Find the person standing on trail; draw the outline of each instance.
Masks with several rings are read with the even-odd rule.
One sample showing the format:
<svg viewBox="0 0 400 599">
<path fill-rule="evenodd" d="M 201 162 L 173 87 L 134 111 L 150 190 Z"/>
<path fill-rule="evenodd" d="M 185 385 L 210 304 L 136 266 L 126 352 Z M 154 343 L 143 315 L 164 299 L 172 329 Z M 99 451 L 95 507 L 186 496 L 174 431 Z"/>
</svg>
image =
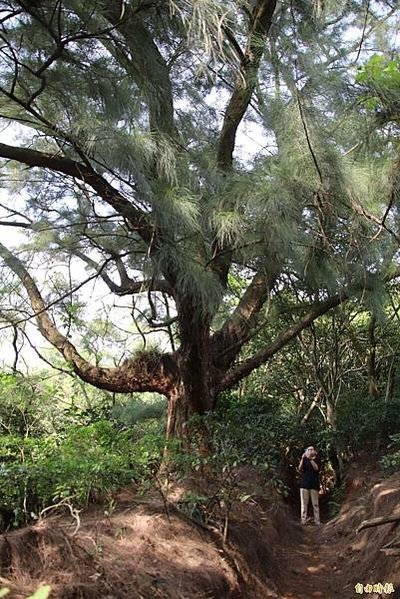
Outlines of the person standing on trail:
<svg viewBox="0 0 400 599">
<path fill-rule="evenodd" d="M 319 504 L 319 474 L 321 465 L 321 461 L 314 446 L 309 446 L 303 454 L 299 463 L 298 470 L 302 475 L 300 483 L 301 517 L 301 523 L 305 526 L 307 519 L 307 514 L 310 497 L 312 502 L 314 517 L 314 521 L 316 525 L 320 525 Z"/>
</svg>

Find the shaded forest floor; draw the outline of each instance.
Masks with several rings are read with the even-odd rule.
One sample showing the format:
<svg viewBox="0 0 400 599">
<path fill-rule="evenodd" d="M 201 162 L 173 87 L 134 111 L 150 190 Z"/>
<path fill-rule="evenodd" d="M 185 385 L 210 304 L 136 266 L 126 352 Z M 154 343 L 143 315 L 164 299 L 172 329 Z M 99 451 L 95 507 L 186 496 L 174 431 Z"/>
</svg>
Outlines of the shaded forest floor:
<svg viewBox="0 0 400 599">
<path fill-rule="evenodd" d="M 391 594 L 364 593 L 364 596 L 400 598 L 400 557 L 385 556 L 379 549 L 400 533 L 397 522 L 355 533 L 356 528 L 363 520 L 392 513 L 400 505 L 400 474 L 382 480 L 375 466 L 360 461 L 351 466 L 347 475 L 346 496 L 338 516 L 323 523 L 320 527 L 299 525 L 298 510 L 281 502 L 271 507 L 258 500 L 239 505 L 232 514 L 228 544 L 224 545 L 220 534 L 215 530 L 207 530 L 171 505 L 167 518 L 162 502 L 155 499 L 137 502 L 129 489 L 120 494 L 113 514 L 105 515 L 104 508 L 94 507 L 81 516 L 80 526 L 75 535 L 76 522 L 65 516 L 53 516 L 40 523 L 2 536 L 0 544 L 1 585 L 11 588 L 10 598 L 24 598 L 42 583 L 52 585 L 51 599 L 95 598 L 100 599 L 222 599 L 227 598 L 270 599 L 356 599 L 355 584 L 360 583 L 364 585 L 391 582 L 396 590 Z"/>
</svg>

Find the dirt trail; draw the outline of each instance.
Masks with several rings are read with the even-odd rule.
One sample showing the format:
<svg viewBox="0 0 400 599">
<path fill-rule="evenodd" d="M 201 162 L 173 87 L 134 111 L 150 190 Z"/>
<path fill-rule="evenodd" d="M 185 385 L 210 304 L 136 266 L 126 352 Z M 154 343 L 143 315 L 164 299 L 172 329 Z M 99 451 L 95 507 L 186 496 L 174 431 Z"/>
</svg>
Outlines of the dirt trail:
<svg viewBox="0 0 400 599">
<path fill-rule="evenodd" d="M 319 526 L 311 525 L 302 526 L 295 511 L 291 511 L 279 542 L 274 545 L 273 553 L 276 570 L 274 579 L 278 592 L 279 599 L 356 599 L 360 597 L 369 597 L 373 599 L 400 599 L 400 557 L 384 555 L 380 548 L 397 537 L 395 545 L 400 553 L 400 523 L 390 523 L 374 528 L 368 528 L 357 534 L 356 529 L 363 520 L 392 513 L 400 508 L 400 475 L 385 479 L 378 477 L 376 471 L 369 473 L 368 468 L 361 465 L 355 465 L 354 472 L 349 478 L 345 500 L 338 515 Z M 366 590 L 367 585 L 379 584 L 393 583 L 393 591 L 389 593 Z M 356 593 L 355 586 L 360 583 L 364 586 L 363 593 Z"/>
<path fill-rule="evenodd" d="M 362 465 L 356 464 L 350 477 L 345 500 L 338 515 L 318 527 L 312 525 L 302 526 L 299 521 L 299 511 L 280 501 L 275 505 L 268 501 L 251 501 L 237 506 L 232 514 L 228 543 L 224 545 L 220 534 L 196 523 L 177 509 L 171 510 L 167 518 L 161 501 L 138 501 L 133 490 L 119 497 L 119 503 L 113 514 L 106 517 L 102 506 L 94 506 L 82 515 L 79 529 L 75 536 L 76 522 L 61 514 L 29 527 L 0 536 L 0 586 L 11 588 L 10 599 L 23 599 L 41 583 L 51 584 L 51 599 L 357 599 L 364 596 L 373 599 L 400 599 L 400 559 L 382 554 L 381 547 L 397 537 L 400 552 L 400 524 L 396 522 L 364 530 L 356 535 L 356 529 L 363 520 L 391 513 L 400 506 L 400 474 L 384 480 L 374 472 L 370 475 Z M 393 583 L 395 593 L 357 593 L 354 587 L 358 584 Z"/>
<path fill-rule="evenodd" d="M 343 549 L 331 540 L 329 531 L 325 525 L 318 526 L 303 526 L 294 522 L 290 522 L 289 526 L 291 530 L 291 542 L 287 541 L 275 547 L 274 552 L 277 568 L 282 574 L 277 581 L 281 599 L 332 599 L 350 597 L 353 589 L 349 588 L 349 582 L 342 568 L 342 563 L 345 558 L 339 552 Z"/>
</svg>

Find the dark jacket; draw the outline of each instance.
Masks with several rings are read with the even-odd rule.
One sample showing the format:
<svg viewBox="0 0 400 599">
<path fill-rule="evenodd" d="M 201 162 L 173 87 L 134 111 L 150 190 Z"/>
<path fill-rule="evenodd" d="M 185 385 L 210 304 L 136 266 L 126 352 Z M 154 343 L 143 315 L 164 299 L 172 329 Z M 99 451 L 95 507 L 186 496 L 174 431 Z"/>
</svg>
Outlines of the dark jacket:
<svg viewBox="0 0 400 599">
<path fill-rule="evenodd" d="M 303 460 L 303 467 L 302 474 L 300 482 L 300 488 L 311 489 L 319 490 L 319 477 L 321 466 L 321 460 L 318 454 L 314 461 L 318 466 L 318 472 L 314 469 L 309 459 L 305 457 Z"/>
</svg>

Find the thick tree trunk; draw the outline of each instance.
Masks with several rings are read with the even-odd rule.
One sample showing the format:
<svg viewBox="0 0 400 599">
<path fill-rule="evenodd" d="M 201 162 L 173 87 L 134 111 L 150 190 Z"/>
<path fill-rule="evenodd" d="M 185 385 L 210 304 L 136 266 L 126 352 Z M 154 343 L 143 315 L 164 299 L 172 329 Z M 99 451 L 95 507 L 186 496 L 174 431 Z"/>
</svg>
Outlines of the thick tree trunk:
<svg viewBox="0 0 400 599">
<path fill-rule="evenodd" d="M 192 402 L 189 396 L 185 394 L 183 388 L 177 388 L 169 395 L 168 402 L 167 425 L 166 430 L 167 438 L 177 437 L 180 438 L 185 438 L 187 433 L 187 424 L 190 418 L 194 414 Z"/>
<path fill-rule="evenodd" d="M 179 383 L 169 395 L 167 427 L 167 437 L 175 436 L 183 438 L 187 436 L 187 421 L 195 414 L 202 415 L 213 409 L 215 401 L 213 390 L 213 371 L 211 355 L 209 328 L 210 318 L 201 313 L 191 298 L 186 297 L 179 302 L 179 324 L 181 345 L 177 353 L 177 359 L 179 374 Z"/>
<path fill-rule="evenodd" d="M 199 394 L 196 388 L 185 389 L 183 384 L 172 391 L 168 397 L 167 423 L 166 430 L 167 438 L 178 437 L 176 438 L 187 439 L 190 434 L 188 424 L 192 416 L 197 415 L 203 415 L 207 412 L 212 410 L 215 402 L 211 400 L 210 390 L 208 388 L 206 400 L 199 403 Z"/>
</svg>

